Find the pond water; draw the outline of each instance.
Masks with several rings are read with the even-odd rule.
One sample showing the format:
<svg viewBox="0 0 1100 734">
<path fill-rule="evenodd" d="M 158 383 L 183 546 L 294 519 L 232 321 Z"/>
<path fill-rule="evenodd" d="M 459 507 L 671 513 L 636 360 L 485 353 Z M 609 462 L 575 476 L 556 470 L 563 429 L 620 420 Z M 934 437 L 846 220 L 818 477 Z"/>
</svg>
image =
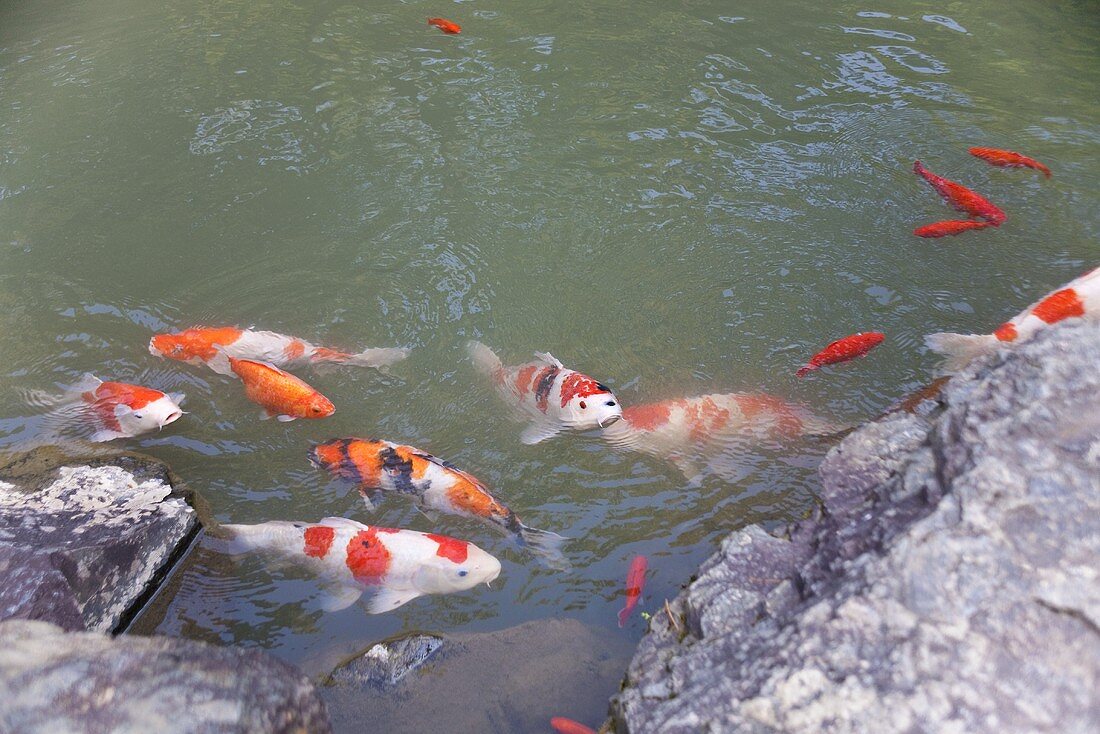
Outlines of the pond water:
<svg viewBox="0 0 1100 734">
<path fill-rule="evenodd" d="M 1092 2 L 792 2 L 787 0 L 591 2 L 428 2 L 46 0 L 0 6 L 0 449 L 23 448 L 41 438 L 42 423 L 26 394 L 77 381 L 84 372 L 187 394 L 187 416 L 157 435 L 118 443 L 167 460 L 224 523 L 333 516 L 461 536 L 499 556 L 504 570 L 494 588 L 419 599 L 389 614 L 369 617 L 360 605 L 332 614 L 318 610 L 308 576 L 201 551 L 153 625 L 158 633 L 264 648 L 318 676 L 347 654 L 402 630 L 482 631 L 549 616 L 568 616 L 635 640 L 645 628 L 638 612 L 622 631 L 615 623 L 630 559 L 646 554 L 650 571 L 640 611 L 656 612 L 729 531 L 757 521 L 775 527 L 812 511 L 815 465 L 830 444 L 812 439 L 737 448 L 733 470 L 692 484 L 660 457 L 619 452 L 592 434 L 561 436 L 531 447 L 466 357 L 466 340 L 480 338 L 512 365 L 544 350 L 612 387 L 624 405 L 716 392 L 768 393 L 845 426 L 870 418 L 932 379 L 936 359 L 921 344 L 932 331 L 986 331 L 1097 261 L 1100 226 L 1100 13 Z M 147 354 L 149 336 L 198 324 L 255 326 L 346 349 L 406 345 L 412 354 L 386 376 L 372 370 L 298 371 L 336 403 L 336 415 L 322 421 L 262 422 L 233 379 Z M 334 436 L 378 437 L 422 447 L 477 475 L 531 525 L 568 536 L 569 571 L 551 570 L 482 524 L 454 517 L 428 518 L 402 497 L 390 497 L 370 514 L 353 489 L 309 466 L 306 449 Z M 941 240 L 917 240 L 913 227 L 955 215 L 910 169 L 914 159 L 987 195 L 1009 214 L 1003 227 Z M 796 380 L 794 370 L 834 338 L 862 330 L 883 330 L 887 341 L 864 359 Z M 994 168 L 966 154 L 972 144 L 1020 150 L 1051 166 L 1054 176 Z M 462 35 L 446 36 L 424 22 L 439 14 L 463 25 Z"/>
</svg>

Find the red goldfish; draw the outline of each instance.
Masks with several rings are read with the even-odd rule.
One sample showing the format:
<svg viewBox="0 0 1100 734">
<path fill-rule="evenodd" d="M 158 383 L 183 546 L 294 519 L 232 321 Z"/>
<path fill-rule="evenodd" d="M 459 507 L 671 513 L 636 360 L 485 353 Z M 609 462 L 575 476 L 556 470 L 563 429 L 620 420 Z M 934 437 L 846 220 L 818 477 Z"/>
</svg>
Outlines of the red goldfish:
<svg viewBox="0 0 1100 734">
<path fill-rule="evenodd" d="M 957 371 L 975 357 L 995 351 L 1000 346 L 1027 340 L 1040 330 L 1048 326 L 1070 318 L 1083 318 L 1100 321 L 1100 268 L 1096 268 L 1047 295 L 989 334 L 975 334 L 939 333 L 928 335 L 925 340 L 928 347 L 948 357 L 944 365 L 944 371 Z"/>
<path fill-rule="evenodd" d="M 993 165 L 1004 167 L 1027 167 L 1043 172 L 1048 179 L 1051 175 L 1050 169 L 1034 159 L 1012 151 L 986 147 L 972 147 L 968 149 L 970 154 L 983 160 Z"/>
<path fill-rule="evenodd" d="M 647 567 L 647 561 L 646 556 L 634 556 L 628 572 L 626 584 L 626 603 L 624 607 L 618 614 L 618 624 L 620 628 L 624 626 L 629 616 L 638 603 L 644 586 Z"/>
<path fill-rule="evenodd" d="M 247 397 L 264 408 L 263 418 L 275 417 L 283 422 L 301 418 L 323 418 L 333 414 L 335 409 L 332 403 L 318 391 L 300 379 L 268 363 L 230 358 L 229 363 L 233 372 L 239 376 L 244 384 Z"/>
<path fill-rule="evenodd" d="M 979 194 L 966 187 L 935 174 L 924 167 L 919 160 L 914 162 L 914 172 L 923 178 L 954 208 L 959 211 L 988 221 L 994 226 L 998 226 L 1006 220 L 1007 216 L 1003 211 Z"/>
<path fill-rule="evenodd" d="M 869 332 L 853 334 L 833 342 L 812 357 L 808 364 L 796 372 L 796 377 L 803 377 L 810 372 L 826 365 L 847 361 L 865 355 L 884 340 L 884 334 L 877 332 Z"/>
<path fill-rule="evenodd" d="M 559 734 L 596 734 L 596 731 L 587 726 L 568 718 L 562 717 L 553 717 L 550 721 L 551 727 Z"/>
<path fill-rule="evenodd" d="M 946 220 L 922 226 L 914 230 L 913 234 L 919 237 L 928 238 L 937 238 L 957 235 L 966 231 L 982 229 L 993 225 L 987 221 L 959 220 Z"/>
<path fill-rule="evenodd" d="M 443 18 L 429 18 L 427 22 L 430 26 L 434 26 L 438 28 L 445 34 L 459 34 L 461 31 L 461 26 L 454 22 Z"/>
</svg>

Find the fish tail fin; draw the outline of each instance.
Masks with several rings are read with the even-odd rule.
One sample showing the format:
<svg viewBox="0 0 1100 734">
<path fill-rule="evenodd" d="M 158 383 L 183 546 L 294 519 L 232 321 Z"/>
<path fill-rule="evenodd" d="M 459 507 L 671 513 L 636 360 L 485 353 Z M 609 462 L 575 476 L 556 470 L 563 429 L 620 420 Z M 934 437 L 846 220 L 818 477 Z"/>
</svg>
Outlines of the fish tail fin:
<svg viewBox="0 0 1100 734">
<path fill-rule="evenodd" d="M 814 365 L 806 365 L 795 372 L 797 378 L 802 378 L 810 372 L 819 368 Z"/>
<path fill-rule="evenodd" d="M 491 376 L 502 369 L 503 365 L 499 357 L 487 346 L 475 340 L 471 340 L 467 345 L 467 351 L 476 368 L 485 375 Z"/>
<path fill-rule="evenodd" d="M 408 356 L 410 350 L 405 348 L 371 348 L 356 354 L 347 355 L 341 362 L 348 365 L 376 368 L 382 370 L 403 360 Z"/>
<path fill-rule="evenodd" d="M 913 165 L 913 169 L 914 173 L 923 178 L 928 179 L 930 173 L 923 165 L 920 160 L 915 160 Z"/>
<path fill-rule="evenodd" d="M 630 615 L 631 610 L 627 607 L 623 607 L 618 613 L 618 627 L 622 629 L 625 625 Z"/>
<path fill-rule="evenodd" d="M 965 366 L 976 357 L 993 352 L 999 343 L 994 335 L 970 335 L 946 332 L 932 334 L 925 337 L 925 344 L 934 351 L 946 357 L 940 368 L 947 372 L 957 372 Z"/>
<path fill-rule="evenodd" d="M 541 559 L 551 568 L 558 570 L 567 570 L 572 567 L 561 549 L 568 538 L 549 531 L 540 530 L 520 524 L 518 535 L 521 544 Z"/>
<path fill-rule="evenodd" d="M 1051 170 L 1045 165 L 1040 163 L 1036 163 L 1037 169 L 1044 174 L 1046 178 L 1050 178 L 1052 174 Z"/>
</svg>

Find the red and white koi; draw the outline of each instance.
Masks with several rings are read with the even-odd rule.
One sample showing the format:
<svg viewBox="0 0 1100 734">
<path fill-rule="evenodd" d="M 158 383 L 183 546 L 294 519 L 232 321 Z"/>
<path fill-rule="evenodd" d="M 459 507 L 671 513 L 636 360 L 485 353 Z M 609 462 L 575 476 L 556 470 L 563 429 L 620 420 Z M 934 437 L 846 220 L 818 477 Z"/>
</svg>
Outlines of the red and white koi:
<svg viewBox="0 0 1100 734">
<path fill-rule="evenodd" d="M 958 211 L 986 220 L 994 226 L 998 226 L 1007 220 L 1007 215 L 990 201 L 976 192 L 964 186 L 933 173 L 923 166 L 919 160 L 914 162 L 914 172 L 928 182 L 946 202 Z"/>
<path fill-rule="evenodd" d="M 369 597 L 368 611 L 373 614 L 390 611 L 422 595 L 450 593 L 469 589 L 496 579 L 502 568 L 496 558 L 471 543 L 446 536 L 409 530 L 369 526 L 344 518 L 330 517 L 313 524 L 298 522 L 275 521 L 254 525 L 221 525 L 228 538 L 211 538 L 210 543 L 215 549 L 231 554 L 259 551 L 293 562 L 317 574 L 325 591 L 321 606 L 327 611 L 337 611 L 353 604 L 365 593 Z"/>
<path fill-rule="evenodd" d="M 178 420 L 183 414 L 180 404 L 185 396 L 179 393 L 167 394 L 151 388 L 121 382 L 105 382 L 88 373 L 78 384 L 68 388 L 66 397 L 61 399 L 64 406 L 55 411 L 49 421 L 70 424 L 75 418 L 85 427 L 89 424 L 93 431 L 89 440 L 100 442 L 132 437 L 160 429 Z"/>
<path fill-rule="evenodd" d="M 976 357 L 996 351 L 1000 346 L 1007 346 L 1030 339 L 1039 331 L 1051 325 L 1068 319 L 1081 318 L 1100 321 L 1100 268 L 1096 268 L 1047 295 L 1010 320 L 1002 324 L 990 334 L 979 335 L 951 333 L 939 333 L 928 335 L 924 341 L 930 349 L 946 356 L 942 369 L 948 372 L 958 371 Z"/>
<path fill-rule="evenodd" d="M 647 558 L 641 555 L 633 557 L 628 573 L 626 583 L 626 602 L 624 607 L 618 614 L 618 626 L 622 628 L 639 601 L 644 587 L 647 567 Z"/>
<path fill-rule="evenodd" d="M 616 397 L 608 387 L 588 376 L 567 368 L 549 353 L 536 353 L 536 360 L 521 365 L 505 367 L 493 350 L 474 340 L 467 345 L 470 356 L 478 370 L 491 379 L 498 392 L 505 401 L 522 411 L 533 422 L 522 432 L 521 441 L 526 444 L 534 444 L 552 437 L 564 430 L 582 431 L 609 426 L 622 417 L 622 409 Z"/>
<path fill-rule="evenodd" d="M 419 449 L 382 440 L 351 438 L 341 438 L 314 446 L 309 453 L 310 462 L 338 477 L 355 482 L 370 508 L 372 493 L 380 491 L 410 494 L 422 508 L 477 519 L 491 524 L 511 535 L 554 568 L 564 569 L 570 566 L 559 549 L 566 539 L 559 535 L 524 525 L 514 511 L 493 497 L 479 480 L 449 463 Z"/>
<path fill-rule="evenodd" d="M 993 165 L 1003 167 L 1028 167 L 1039 171 L 1049 178 L 1051 174 L 1051 169 L 1034 159 L 1016 152 L 988 147 L 969 147 L 969 153 Z"/>
<path fill-rule="evenodd" d="M 302 380 L 268 363 L 229 357 L 228 361 L 233 372 L 238 375 L 244 384 L 247 397 L 264 408 L 261 418 L 275 417 L 281 422 L 288 422 L 298 418 L 317 419 L 328 417 L 335 412 L 335 407 L 324 395 Z"/>
<path fill-rule="evenodd" d="M 233 374 L 228 362 L 228 357 L 266 362 L 281 367 L 329 364 L 383 368 L 405 359 L 409 350 L 401 348 L 375 348 L 352 354 L 317 346 L 298 338 L 269 331 L 260 331 L 230 327 L 194 327 L 175 334 L 157 334 L 150 339 L 149 350 L 151 354 L 181 361 L 195 365 L 206 365 L 216 372 L 226 375 Z"/>
<path fill-rule="evenodd" d="M 812 371 L 827 365 L 844 362 L 863 356 L 884 341 L 885 335 L 879 332 L 861 332 L 841 338 L 831 343 L 812 357 L 806 366 L 802 367 L 796 372 L 796 376 L 800 378 Z"/>
</svg>

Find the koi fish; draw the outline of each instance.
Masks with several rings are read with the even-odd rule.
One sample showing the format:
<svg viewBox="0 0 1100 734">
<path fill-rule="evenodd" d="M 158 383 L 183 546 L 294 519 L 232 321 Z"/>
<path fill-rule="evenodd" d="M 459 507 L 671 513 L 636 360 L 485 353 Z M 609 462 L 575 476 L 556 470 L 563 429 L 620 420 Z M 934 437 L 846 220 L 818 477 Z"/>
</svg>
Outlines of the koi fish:
<svg viewBox="0 0 1100 734">
<path fill-rule="evenodd" d="M 986 147 L 969 147 L 969 153 L 993 165 L 1003 167 L 1028 167 L 1040 171 L 1047 177 L 1052 176 L 1049 168 L 1034 159 L 1012 151 Z"/>
<path fill-rule="evenodd" d="M 797 371 L 796 376 L 801 378 L 810 372 L 826 365 L 848 361 L 865 355 L 885 339 L 884 333 L 876 332 L 854 334 L 833 342 L 812 357 L 808 364 Z"/>
<path fill-rule="evenodd" d="M 587 726 L 568 718 L 562 717 L 552 717 L 550 721 L 551 727 L 559 734 L 596 734 L 596 731 Z"/>
<path fill-rule="evenodd" d="M 839 428 L 777 397 L 765 394 L 719 393 L 630 406 L 624 410 L 622 420 L 602 430 L 602 437 L 614 446 L 646 454 L 673 463 L 686 478 L 696 481 L 702 472 L 698 462 L 724 456 L 744 441 L 761 442 L 790 440 L 805 435 L 822 435 L 835 433 Z"/>
<path fill-rule="evenodd" d="M 536 353 L 536 360 L 521 365 L 505 367 L 497 355 L 490 348 L 476 341 L 468 343 L 468 351 L 477 369 L 490 378 L 504 400 L 533 421 L 522 433 L 521 441 L 526 444 L 534 444 L 550 438 L 565 430 L 582 431 L 610 425 L 622 417 L 622 409 L 615 396 L 609 388 L 588 376 L 564 367 L 561 362 L 548 353 Z"/>
<path fill-rule="evenodd" d="M 564 569 L 570 567 L 559 548 L 566 539 L 554 533 L 525 526 L 512 510 L 494 498 L 480 481 L 449 463 L 416 448 L 383 440 L 343 438 L 316 445 L 308 454 L 314 466 L 326 469 L 337 477 L 357 483 L 368 507 L 372 507 L 371 494 L 380 491 L 410 494 L 422 508 L 477 519 L 491 524 L 511 535 L 554 568 Z"/>
<path fill-rule="evenodd" d="M 229 357 L 228 361 L 232 370 L 244 383 L 247 397 L 264 408 L 261 418 L 265 419 L 275 417 L 283 423 L 299 418 L 319 419 L 332 415 L 335 411 L 334 405 L 318 391 L 300 379 L 268 363 Z"/>
<path fill-rule="evenodd" d="M 638 555 L 633 558 L 628 572 L 626 584 L 626 602 L 624 608 L 618 612 L 618 627 L 623 628 L 629 616 L 638 603 L 644 586 L 647 567 L 647 560 L 645 556 Z"/>
<path fill-rule="evenodd" d="M 956 372 L 976 357 L 996 351 L 998 347 L 1028 340 L 1036 333 L 1050 325 L 1072 318 L 1100 319 L 1100 268 L 1096 268 L 1056 290 L 1050 293 L 1007 322 L 995 329 L 992 334 L 975 335 L 952 333 L 937 333 L 926 336 L 925 343 L 931 349 L 947 357 L 941 368 L 948 372 Z"/>
<path fill-rule="evenodd" d="M 1007 216 L 1004 212 L 981 195 L 962 185 L 939 176 L 926 169 L 919 160 L 914 162 L 914 172 L 926 180 L 941 196 L 950 205 L 958 211 L 986 220 L 995 227 L 1006 221 Z"/>
<path fill-rule="evenodd" d="M 428 18 L 428 25 L 436 27 L 444 33 L 453 35 L 461 33 L 461 27 L 452 21 L 442 18 Z"/>
<path fill-rule="evenodd" d="M 233 327 L 202 328 L 194 327 L 175 334 L 157 334 L 150 339 L 149 348 L 151 354 L 181 361 L 195 365 L 206 365 L 216 372 L 226 375 L 232 374 L 228 361 L 229 357 L 267 362 L 280 367 L 290 367 L 308 364 L 332 364 L 384 368 L 402 360 L 407 356 L 409 350 L 400 348 L 383 348 L 367 349 L 355 355 L 313 345 L 303 340 L 269 331 L 244 330 Z"/>
<path fill-rule="evenodd" d="M 180 393 L 167 394 L 157 390 L 136 385 L 117 382 L 105 382 L 88 373 L 78 384 L 68 389 L 69 395 L 77 400 L 68 407 L 75 406 L 81 418 L 89 418 L 95 429 L 89 440 L 100 442 L 132 437 L 155 430 L 161 429 L 179 419 L 183 413 L 179 405 L 185 397 Z M 63 408 L 55 414 L 59 419 L 67 413 L 67 408 Z"/>
<path fill-rule="evenodd" d="M 987 221 L 959 220 L 947 220 L 925 225 L 914 230 L 912 234 L 924 238 L 937 238 L 957 235 L 967 231 L 983 229 L 994 225 Z"/>
<path fill-rule="evenodd" d="M 281 521 L 273 521 L 255 525 L 222 525 L 229 538 L 213 538 L 208 542 L 217 550 L 233 555 L 254 551 L 262 551 L 304 567 L 317 574 L 324 590 L 321 605 L 326 611 L 337 611 L 354 604 L 365 592 L 369 597 L 368 611 L 373 614 L 391 611 L 419 596 L 463 591 L 496 579 L 502 568 L 496 558 L 471 543 L 445 536 L 408 530 L 368 526 L 345 518 L 328 517 L 315 524 Z"/>
</svg>

